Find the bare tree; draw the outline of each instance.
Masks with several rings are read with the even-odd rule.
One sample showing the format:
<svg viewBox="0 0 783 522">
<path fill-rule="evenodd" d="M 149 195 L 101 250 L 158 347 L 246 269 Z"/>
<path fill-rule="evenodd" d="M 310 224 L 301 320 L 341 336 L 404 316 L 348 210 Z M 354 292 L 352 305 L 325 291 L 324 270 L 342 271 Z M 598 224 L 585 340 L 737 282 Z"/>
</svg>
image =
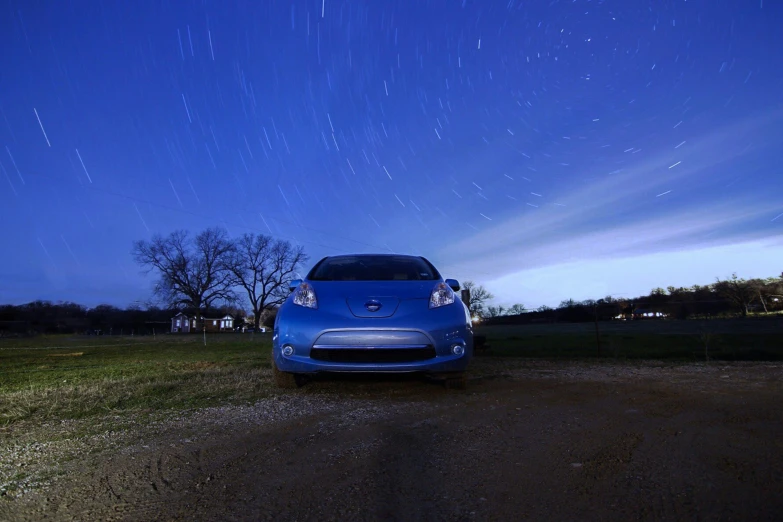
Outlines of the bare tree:
<svg viewBox="0 0 783 522">
<path fill-rule="evenodd" d="M 735 272 L 729 280 L 721 281 L 719 278 L 715 284 L 715 288 L 718 293 L 733 303 L 736 307 L 740 309 L 742 315 L 747 317 L 750 303 L 756 298 L 756 292 L 750 283 L 744 279 L 740 278 L 739 279 Z"/>
<path fill-rule="evenodd" d="M 510 315 L 519 315 L 525 312 L 526 308 L 522 304 L 518 303 L 511 306 L 511 308 L 506 312 Z"/>
<path fill-rule="evenodd" d="M 261 234 L 245 234 L 234 242 L 231 256 L 230 269 L 234 284 L 244 289 L 254 315 L 254 327 L 258 328 L 262 321 L 267 310 L 271 307 L 281 304 L 289 294 L 288 287 L 289 281 L 302 264 L 308 260 L 301 246 L 294 247 L 288 241 L 276 240 Z"/>
<path fill-rule="evenodd" d="M 484 311 L 484 306 L 487 301 L 494 299 L 494 295 L 487 291 L 483 286 L 477 285 L 471 281 L 465 281 L 462 285 L 463 288 L 469 290 L 470 294 L 469 309 L 472 316 L 481 316 Z"/>
<path fill-rule="evenodd" d="M 753 289 L 755 295 L 759 300 L 763 308 L 765 313 L 769 312 L 771 307 L 783 296 L 783 279 L 773 278 L 757 279 L 752 279 L 747 282 L 749 286 Z"/>
<path fill-rule="evenodd" d="M 783 274 L 779 277 L 774 277 L 766 278 L 763 282 L 763 287 L 764 299 L 772 304 L 773 303 L 779 303 L 783 298 Z M 779 308 L 780 304 L 775 307 Z"/>
<path fill-rule="evenodd" d="M 506 314 L 506 311 L 503 306 L 488 306 L 486 314 L 488 318 L 500 317 Z"/>
<path fill-rule="evenodd" d="M 157 272 L 159 279 L 155 287 L 155 294 L 168 305 L 177 308 L 191 309 L 198 313 L 207 310 L 219 301 L 231 301 L 234 297 L 232 290 L 232 279 L 228 264 L 232 246 L 225 230 L 218 228 L 208 228 L 191 240 L 187 231 L 181 230 L 173 232 L 165 237 L 156 234 L 150 241 L 142 240 L 134 242 L 132 253 L 135 261 L 144 268 L 146 273 Z"/>
</svg>

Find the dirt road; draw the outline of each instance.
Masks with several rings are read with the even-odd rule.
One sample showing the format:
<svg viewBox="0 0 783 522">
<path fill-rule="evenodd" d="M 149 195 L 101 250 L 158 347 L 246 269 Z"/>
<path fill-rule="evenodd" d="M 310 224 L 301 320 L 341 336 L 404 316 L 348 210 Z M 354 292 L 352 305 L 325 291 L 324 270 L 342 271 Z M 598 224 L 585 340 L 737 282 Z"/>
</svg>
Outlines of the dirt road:
<svg viewBox="0 0 783 522">
<path fill-rule="evenodd" d="M 4 520 L 562 520 L 779 520 L 783 509 L 783 366 L 769 364 L 669 366 L 583 365 L 529 362 L 500 368 L 495 361 L 480 361 L 473 371 L 478 377 L 467 392 L 447 391 L 433 384 L 402 378 L 379 380 L 346 379 L 317 381 L 292 394 L 274 397 L 243 409 L 218 410 L 150 436 L 142 428 L 116 450 L 98 452 L 64 464 L 67 474 L 54 484 L 15 499 L 0 501 L 0 517 Z M 277 421 L 266 422 L 267 412 L 275 411 Z"/>
</svg>

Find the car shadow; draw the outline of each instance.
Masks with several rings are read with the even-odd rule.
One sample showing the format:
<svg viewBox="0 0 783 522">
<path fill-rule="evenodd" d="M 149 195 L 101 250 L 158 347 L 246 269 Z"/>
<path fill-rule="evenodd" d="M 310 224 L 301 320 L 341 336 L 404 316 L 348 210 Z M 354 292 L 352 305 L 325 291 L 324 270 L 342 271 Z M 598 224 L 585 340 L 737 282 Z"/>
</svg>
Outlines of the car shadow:
<svg viewBox="0 0 783 522">
<path fill-rule="evenodd" d="M 445 436 L 434 423 L 413 428 L 409 426 L 388 427 L 380 434 L 384 444 L 376 453 L 373 465 L 373 487 L 368 491 L 369 495 L 367 508 L 373 519 L 380 520 L 430 521 L 444 518 L 444 513 L 439 512 L 439 505 L 444 497 L 448 497 L 447 484 L 439 464 L 443 457 L 439 452 L 438 437 Z"/>
<path fill-rule="evenodd" d="M 305 376 L 301 383 L 303 391 L 314 390 L 359 393 L 368 393 L 377 392 L 386 395 L 390 393 L 430 391 L 443 388 L 443 383 L 424 373 L 395 373 L 391 374 L 375 373 L 320 373 L 318 374 Z"/>
</svg>

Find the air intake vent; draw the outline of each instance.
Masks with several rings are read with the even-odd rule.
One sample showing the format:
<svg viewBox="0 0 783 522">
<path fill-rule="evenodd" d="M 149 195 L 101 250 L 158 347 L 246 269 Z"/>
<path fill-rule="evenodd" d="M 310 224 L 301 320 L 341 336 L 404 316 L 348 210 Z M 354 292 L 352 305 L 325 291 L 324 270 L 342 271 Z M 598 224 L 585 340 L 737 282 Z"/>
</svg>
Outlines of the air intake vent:
<svg viewBox="0 0 783 522">
<path fill-rule="evenodd" d="M 312 348 L 310 352 L 310 358 L 317 360 L 344 363 L 401 363 L 423 361 L 437 357 L 434 347 L 428 347 L 426 348 L 390 348 L 376 349 L 354 348 L 329 349 L 327 348 Z"/>
</svg>

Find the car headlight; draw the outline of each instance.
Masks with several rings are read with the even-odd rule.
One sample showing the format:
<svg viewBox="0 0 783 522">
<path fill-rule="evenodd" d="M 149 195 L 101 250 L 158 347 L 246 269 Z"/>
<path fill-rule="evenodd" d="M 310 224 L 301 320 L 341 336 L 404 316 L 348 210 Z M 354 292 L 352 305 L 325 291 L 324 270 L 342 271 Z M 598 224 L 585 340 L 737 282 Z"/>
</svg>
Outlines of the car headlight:
<svg viewBox="0 0 783 522">
<path fill-rule="evenodd" d="M 294 304 L 308 308 L 317 309 L 317 299 L 314 290 L 310 284 L 306 282 L 303 282 L 298 285 L 294 293 L 293 300 Z"/>
<path fill-rule="evenodd" d="M 456 297 L 454 292 L 445 282 L 441 282 L 436 285 L 431 294 L 429 304 L 430 309 L 455 303 Z"/>
</svg>

